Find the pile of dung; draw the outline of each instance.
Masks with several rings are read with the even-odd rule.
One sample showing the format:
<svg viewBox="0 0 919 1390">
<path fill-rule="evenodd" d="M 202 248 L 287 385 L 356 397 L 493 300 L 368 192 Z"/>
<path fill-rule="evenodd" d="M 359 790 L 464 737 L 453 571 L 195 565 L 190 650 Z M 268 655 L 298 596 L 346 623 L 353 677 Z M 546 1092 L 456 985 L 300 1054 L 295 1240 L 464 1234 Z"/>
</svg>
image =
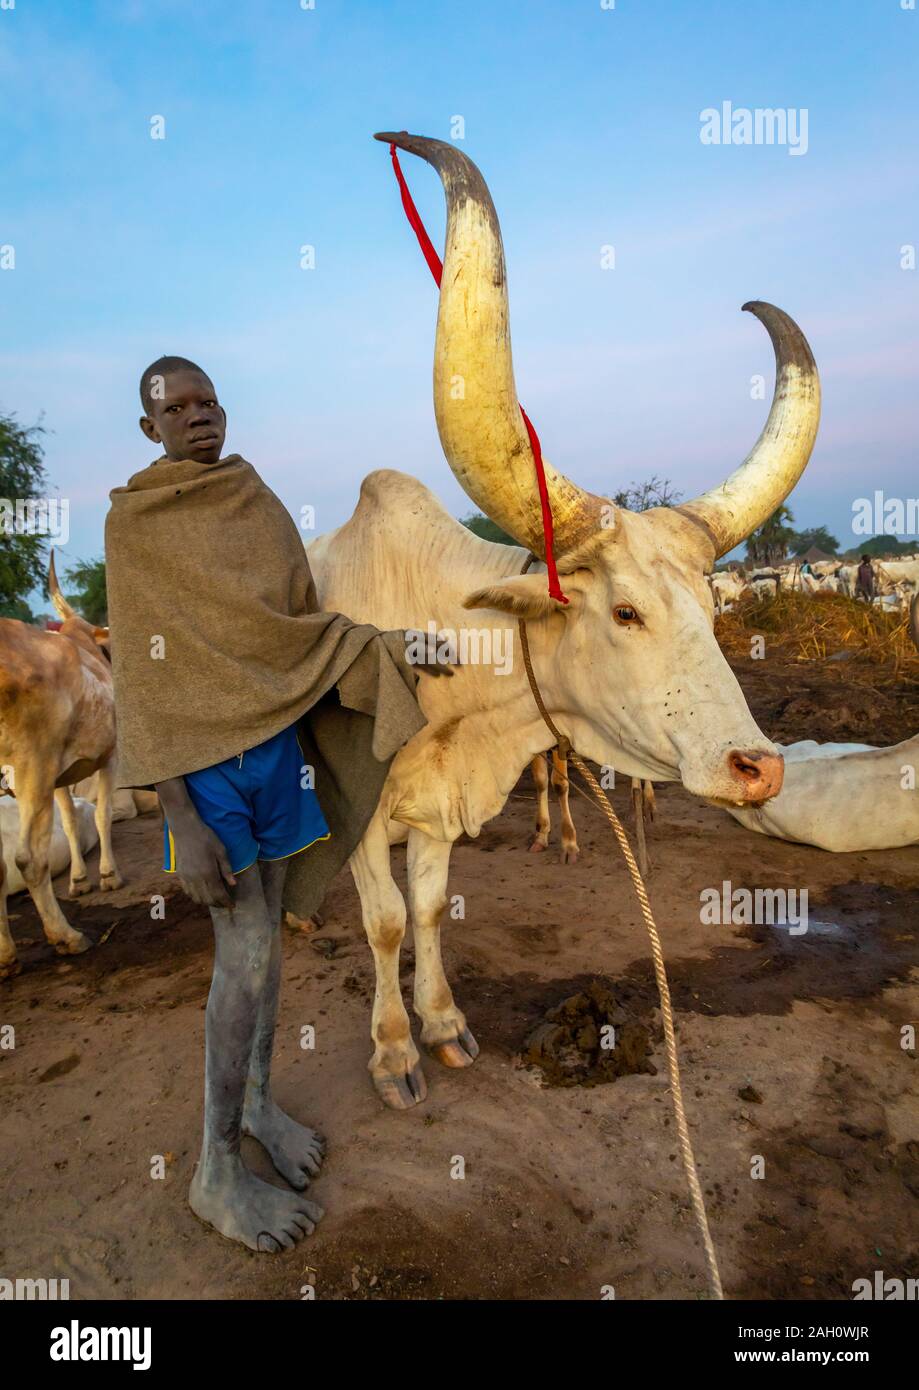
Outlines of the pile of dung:
<svg viewBox="0 0 919 1390">
<path fill-rule="evenodd" d="M 589 1087 L 612 1082 L 624 1075 L 640 1073 L 656 1074 L 656 1069 L 649 1059 L 652 1051 L 649 1029 L 636 1020 L 640 1010 L 632 1000 L 632 989 L 622 986 L 615 995 L 604 981 L 593 980 L 582 990 L 564 999 L 547 1011 L 543 1018 L 526 1038 L 521 1055 L 522 1065 L 539 1067 L 547 1085 L 566 1087 L 578 1085 Z"/>
</svg>

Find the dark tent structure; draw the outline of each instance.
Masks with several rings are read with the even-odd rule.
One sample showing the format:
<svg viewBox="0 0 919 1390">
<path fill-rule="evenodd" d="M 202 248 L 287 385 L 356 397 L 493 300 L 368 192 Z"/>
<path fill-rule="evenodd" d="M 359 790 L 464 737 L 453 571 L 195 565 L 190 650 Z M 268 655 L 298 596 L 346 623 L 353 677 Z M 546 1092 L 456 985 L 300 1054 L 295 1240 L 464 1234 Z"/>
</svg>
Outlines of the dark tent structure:
<svg viewBox="0 0 919 1390">
<path fill-rule="evenodd" d="M 799 555 L 794 556 L 791 563 L 796 565 L 800 565 L 806 562 L 812 565 L 818 562 L 824 562 L 841 563 L 839 556 L 834 556 L 825 552 L 815 545 L 811 545 L 807 551 Z"/>
</svg>

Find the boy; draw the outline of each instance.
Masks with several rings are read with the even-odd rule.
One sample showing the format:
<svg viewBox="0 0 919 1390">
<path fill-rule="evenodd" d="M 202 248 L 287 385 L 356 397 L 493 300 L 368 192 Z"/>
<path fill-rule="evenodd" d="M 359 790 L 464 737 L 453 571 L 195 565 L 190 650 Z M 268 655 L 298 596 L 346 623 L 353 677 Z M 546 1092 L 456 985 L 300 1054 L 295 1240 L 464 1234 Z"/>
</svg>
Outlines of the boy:
<svg viewBox="0 0 919 1390">
<path fill-rule="evenodd" d="M 316 909 L 331 878 L 355 847 L 376 806 L 394 752 L 425 723 L 415 697 L 415 671 L 436 669 L 407 665 L 403 633 L 382 633 L 337 614 L 320 613 L 301 538 L 288 512 L 240 456 L 221 457 L 227 421 L 209 377 L 188 359 L 165 356 L 146 369 L 141 380 L 142 432 L 164 455 L 113 493 L 106 528 L 106 557 L 117 717 L 120 786 L 155 785 L 165 814 L 166 862 L 193 900 L 210 908 L 215 937 L 214 975 L 207 1005 L 204 1140 L 188 1198 L 194 1212 L 224 1235 L 258 1251 L 280 1252 L 312 1232 L 322 1210 L 302 1194 L 323 1160 L 322 1138 L 286 1115 L 270 1096 L 270 1068 L 279 992 L 282 902 L 302 917 Z M 241 1162 L 241 1135 L 257 1137 L 289 1189 L 258 1180 Z"/>
</svg>

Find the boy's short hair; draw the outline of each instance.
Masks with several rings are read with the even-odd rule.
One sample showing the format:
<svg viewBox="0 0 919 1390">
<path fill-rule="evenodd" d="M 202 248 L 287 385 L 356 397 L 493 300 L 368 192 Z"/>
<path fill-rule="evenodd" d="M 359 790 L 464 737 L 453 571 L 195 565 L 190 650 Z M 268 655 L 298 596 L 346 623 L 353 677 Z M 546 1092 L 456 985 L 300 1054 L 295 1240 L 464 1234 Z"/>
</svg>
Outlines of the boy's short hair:
<svg viewBox="0 0 919 1390">
<path fill-rule="evenodd" d="M 153 398 L 151 392 L 152 382 L 155 377 L 159 376 L 164 377 L 179 370 L 191 370 L 197 372 L 209 380 L 208 374 L 195 363 L 183 357 L 166 355 L 161 357 L 149 365 L 143 373 L 140 382 L 140 394 L 145 413 L 149 415 Z"/>
</svg>

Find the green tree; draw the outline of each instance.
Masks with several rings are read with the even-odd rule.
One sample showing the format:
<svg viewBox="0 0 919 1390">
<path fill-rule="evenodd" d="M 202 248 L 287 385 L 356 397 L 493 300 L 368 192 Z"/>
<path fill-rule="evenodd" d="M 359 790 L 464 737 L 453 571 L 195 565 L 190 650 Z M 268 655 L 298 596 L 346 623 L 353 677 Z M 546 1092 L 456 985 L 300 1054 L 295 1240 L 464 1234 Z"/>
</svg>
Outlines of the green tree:
<svg viewBox="0 0 919 1390">
<path fill-rule="evenodd" d="M 887 535 L 878 535 L 868 540 L 861 542 L 846 554 L 854 559 L 863 554 L 878 558 L 895 558 L 899 555 L 912 555 L 917 549 L 916 541 L 900 541 L 896 537 Z"/>
<path fill-rule="evenodd" d="M 792 543 L 793 553 L 798 555 L 803 554 L 813 546 L 815 546 L 829 555 L 836 556 L 839 551 L 839 542 L 828 530 L 825 526 L 807 528 L 795 533 Z"/>
<path fill-rule="evenodd" d="M 461 524 L 481 538 L 497 543 L 515 546 L 520 544 L 488 517 L 480 513 L 475 513 L 461 519 Z"/>
<path fill-rule="evenodd" d="M 751 533 L 746 544 L 746 556 L 753 565 L 774 567 L 782 563 L 796 534 L 789 524 L 794 519 L 790 510 L 784 504 L 779 506 L 763 524 Z"/>
<path fill-rule="evenodd" d="M 627 488 L 613 495 L 612 500 L 617 506 L 633 511 L 641 511 L 660 506 L 674 506 L 683 496 L 674 489 L 670 481 L 654 475 L 647 481 L 640 484 L 634 482 Z M 462 524 L 482 538 L 494 542 L 511 545 L 520 544 L 489 518 L 480 513 L 475 513 L 462 519 Z"/>
<path fill-rule="evenodd" d="M 106 573 L 104 557 L 91 561 L 77 561 L 67 572 L 67 579 L 74 591 L 67 594 L 68 600 L 79 614 L 89 622 L 103 627 L 108 623 L 107 608 Z"/>
<path fill-rule="evenodd" d="M 650 479 L 640 484 L 632 482 L 628 488 L 614 494 L 612 499 L 617 506 L 633 511 L 643 511 L 656 507 L 672 507 L 682 499 L 682 493 L 675 490 L 669 480 L 660 478 L 655 474 Z"/>
<path fill-rule="evenodd" d="M 42 427 L 37 425 L 28 428 L 20 426 L 14 417 L 0 414 L 0 501 L 7 504 L 0 527 L 0 616 L 31 621 L 32 615 L 25 601 L 25 594 L 45 581 L 47 542 L 43 536 L 19 533 L 10 512 L 17 502 L 46 495 L 48 484 L 43 462 Z"/>
</svg>

